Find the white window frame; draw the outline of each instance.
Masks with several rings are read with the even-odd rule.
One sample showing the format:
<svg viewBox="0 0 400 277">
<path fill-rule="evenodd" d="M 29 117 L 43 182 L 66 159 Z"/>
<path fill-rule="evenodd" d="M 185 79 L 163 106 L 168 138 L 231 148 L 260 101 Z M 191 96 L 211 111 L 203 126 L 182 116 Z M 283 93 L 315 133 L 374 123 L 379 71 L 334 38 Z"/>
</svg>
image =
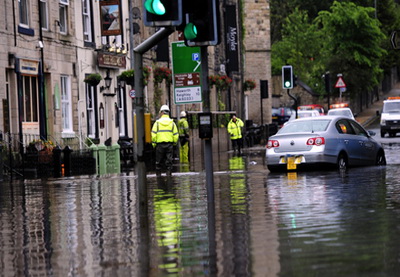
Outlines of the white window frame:
<svg viewBox="0 0 400 277">
<path fill-rule="evenodd" d="M 62 115 L 62 137 L 67 137 L 73 135 L 74 135 L 73 127 L 72 110 L 72 99 L 71 84 L 70 77 L 67 75 L 61 75 L 60 78 L 61 107 Z"/>
<path fill-rule="evenodd" d="M 65 34 L 69 33 L 68 32 L 68 0 L 60 0 L 59 9 L 59 21 L 60 33 Z"/>
<path fill-rule="evenodd" d="M 40 7 L 42 15 L 42 23 L 41 21 L 42 29 L 44 30 L 48 30 L 49 28 L 49 24 L 48 7 L 48 0 L 40 0 Z"/>
<path fill-rule="evenodd" d="M 88 121 L 88 125 L 87 130 L 89 139 L 90 138 L 95 138 L 96 136 L 96 123 L 95 108 L 96 108 L 95 104 L 95 100 L 94 93 L 95 95 L 95 90 L 93 86 L 86 85 L 86 89 L 88 90 L 86 96 L 86 103 L 87 107 L 86 108 Z"/>
<path fill-rule="evenodd" d="M 29 18 L 30 13 L 29 6 L 30 3 L 29 0 L 18 0 L 19 6 L 19 25 L 25 27 L 29 28 L 29 24 L 30 16 Z"/>
<path fill-rule="evenodd" d="M 92 30 L 91 25 L 91 13 L 90 0 L 82 0 L 82 7 L 83 23 L 83 27 L 84 41 L 88 42 L 92 42 L 93 40 Z"/>
<path fill-rule="evenodd" d="M 125 111 L 124 109 L 125 105 L 124 90 L 121 86 L 119 89 L 118 102 L 119 102 L 118 107 L 119 125 L 119 135 L 122 137 L 127 135 L 127 131 L 125 127 L 126 127 L 125 120 Z"/>
<path fill-rule="evenodd" d="M 35 123 L 39 122 L 39 100 L 38 95 L 39 93 L 38 80 L 37 76 L 23 76 L 22 88 L 23 92 L 23 101 L 22 99 L 23 105 L 23 122 L 35 122 Z"/>
</svg>

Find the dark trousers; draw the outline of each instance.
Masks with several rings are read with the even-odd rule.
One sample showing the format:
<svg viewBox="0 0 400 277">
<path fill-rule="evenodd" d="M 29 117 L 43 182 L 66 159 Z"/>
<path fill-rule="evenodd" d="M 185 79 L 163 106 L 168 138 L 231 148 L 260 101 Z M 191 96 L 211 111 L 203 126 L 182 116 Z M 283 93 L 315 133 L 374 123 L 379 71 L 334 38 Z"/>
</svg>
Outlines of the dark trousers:
<svg viewBox="0 0 400 277">
<path fill-rule="evenodd" d="M 238 139 L 234 139 L 230 140 L 232 141 L 232 146 L 234 151 L 238 150 L 240 153 L 241 151 L 242 146 L 243 148 L 242 142 L 242 138 Z"/>
<path fill-rule="evenodd" d="M 170 171 L 172 170 L 173 162 L 173 150 L 174 148 L 172 143 L 160 143 L 156 145 L 156 170 L 159 171 L 163 169 L 165 166 L 166 170 Z"/>
</svg>

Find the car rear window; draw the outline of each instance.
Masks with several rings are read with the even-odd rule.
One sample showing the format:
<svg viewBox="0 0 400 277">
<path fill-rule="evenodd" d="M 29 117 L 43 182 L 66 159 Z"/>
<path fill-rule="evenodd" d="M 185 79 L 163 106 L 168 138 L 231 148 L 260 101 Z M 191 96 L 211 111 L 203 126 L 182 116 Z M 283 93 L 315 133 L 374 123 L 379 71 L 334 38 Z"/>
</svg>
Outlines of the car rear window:
<svg viewBox="0 0 400 277">
<path fill-rule="evenodd" d="M 331 120 L 323 119 L 325 120 L 317 120 L 297 121 L 293 121 L 289 123 L 283 127 L 278 131 L 278 134 L 292 133 L 311 132 L 317 132 L 326 131 L 327 128 Z"/>
</svg>

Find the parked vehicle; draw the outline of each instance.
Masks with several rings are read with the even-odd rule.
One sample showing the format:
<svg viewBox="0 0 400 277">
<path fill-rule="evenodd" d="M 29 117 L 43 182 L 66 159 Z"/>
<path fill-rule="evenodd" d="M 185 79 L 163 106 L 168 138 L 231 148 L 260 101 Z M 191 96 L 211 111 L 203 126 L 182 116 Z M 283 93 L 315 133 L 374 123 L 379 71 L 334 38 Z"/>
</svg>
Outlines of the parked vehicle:
<svg viewBox="0 0 400 277">
<path fill-rule="evenodd" d="M 327 115 L 331 115 L 342 116 L 348 117 L 354 120 L 355 120 L 355 117 L 351 109 L 349 108 L 337 108 L 333 109 L 330 109 L 327 114 Z"/>
<path fill-rule="evenodd" d="M 302 105 L 298 107 L 299 112 L 300 110 L 314 110 L 318 111 L 320 115 L 325 115 L 325 110 L 323 106 L 318 104 L 310 104 L 308 105 Z"/>
<path fill-rule="evenodd" d="M 399 131 L 400 133 L 400 97 L 389 97 L 387 100 L 383 101 L 383 106 L 380 123 L 380 129 L 381 137 L 384 137 L 386 133 L 388 133 L 390 137 L 394 137 Z"/>
<path fill-rule="evenodd" d="M 272 108 L 272 122 L 278 124 L 278 126 L 282 126 L 284 123 L 288 121 L 291 115 L 295 113 L 295 112 L 292 108 L 288 107 L 280 107 L 278 108 Z"/>
<path fill-rule="evenodd" d="M 297 112 L 297 120 L 298 118 L 302 118 L 313 117 L 320 116 L 320 113 L 316 110 L 300 110 L 298 111 Z M 296 119 L 296 114 L 294 111 L 289 120 L 290 121 L 292 121 Z"/>
<path fill-rule="evenodd" d="M 320 117 L 311 117 L 294 120 L 289 122 L 280 129 L 276 135 L 270 137 L 266 146 L 266 160 L 268 169 L 272 172 L 277 171 L 289 171 L 306 169 L 310 168 L 315 169 L 322 169 L 324 166 L 335 167 L 341 170 L 345 170 L 349 167 L 358 166 L 381 165 L 386 165 L 385 153 L 383 147 L 371 137 L 376 134 L 371 131 L 367 132 L 360 124 L 350 118 L 337 116 L 322 116 Z"/>
</svg>

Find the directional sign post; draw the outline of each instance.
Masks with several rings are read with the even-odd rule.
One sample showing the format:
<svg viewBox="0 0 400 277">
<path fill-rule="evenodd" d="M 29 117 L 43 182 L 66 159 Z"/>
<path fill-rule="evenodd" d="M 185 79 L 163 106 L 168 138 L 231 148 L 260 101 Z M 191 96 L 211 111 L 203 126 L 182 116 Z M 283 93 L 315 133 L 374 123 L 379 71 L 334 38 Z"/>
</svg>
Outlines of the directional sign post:
<svg viewBox="0 0 400 277">
<path fill-rule="evenodd" d="M 339 76 L 338 74 L 338 79 L 335 85 L 335 88 L 339 88 L 340 95 L 339 96 L 340 102 L 342 102 L 342 93 L 346 91 L 346 85 L 342 78 L 341 73 Z"/>
<path fill-rule="evenodd" d="M 172 43 L 172 62 L 173 74 L 174 96 L 174 101 L 176 105 L 183 104 L 202 102 L 201 65 L 200 47 L 187 47 L 183 41 L 182 41 Z"/>
</svg>

